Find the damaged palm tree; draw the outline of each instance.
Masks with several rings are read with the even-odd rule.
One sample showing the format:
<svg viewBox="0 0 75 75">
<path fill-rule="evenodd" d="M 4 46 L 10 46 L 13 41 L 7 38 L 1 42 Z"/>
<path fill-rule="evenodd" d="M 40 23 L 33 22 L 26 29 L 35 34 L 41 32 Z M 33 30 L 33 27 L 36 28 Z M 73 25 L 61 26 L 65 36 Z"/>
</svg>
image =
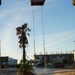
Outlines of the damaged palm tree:
<svg viewBox="0 0 75 75">
<path fill-rule="evenodd" d="M 23 63 L 27 62 L 26 61 L 26 53 L 25 49 L 28 43 L 28 40 L 26 35 L 29 34 L 27 35 L 31 35 L 27 32 L 31 31 L 27 26 L 26 22 L 23 26 L 22 24 L 22 27 L 18 27 L 16 28 L 17 34 L 19 37 L 18 36 L 19 40 L 19 44 L 20 43 L 19 47 L 22 48 L 23 48 Z"/>
<path fill-rule="evenodd" d="M 32 71 L 32 66 L 30 66 L 28 61 L 26 59 L 26 50 L 25 49 L 28 44 L 28 40 L 26 35 L 28 34 L 30 37 L 30 34 L 28 32 L 32 31 L 28 28 L 26 22 L 23 26 L 22 24 L 22 27 L 18 27 L 16 28 L 17 34 L 19 37 L 18 36 L 19 40 L 19 44 L 20 43 L 19 47 L 22 48 L 23 48 L 23 61 L 24 62 L 20 63 L 18 71 L 18 75 L 33 75 L 35 74 L 30 71 L 31 69 Z"/>
</svg>

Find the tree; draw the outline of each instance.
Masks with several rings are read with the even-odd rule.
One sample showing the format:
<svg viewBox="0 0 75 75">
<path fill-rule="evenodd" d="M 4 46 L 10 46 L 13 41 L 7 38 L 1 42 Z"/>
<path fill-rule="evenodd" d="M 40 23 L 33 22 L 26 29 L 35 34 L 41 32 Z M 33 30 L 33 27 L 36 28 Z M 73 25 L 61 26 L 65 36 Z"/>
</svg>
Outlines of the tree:
<svg viewBox="0 0 75 75">
<path fill-rule="evenodd" d="M 21 63 L 20 61 L 19 66 L 17 73 L 19 75 L 36 75 L 32 72 L 35 70 L 31 67 L 33 66 L 31 64 L 30 66 L 28 60 L 25 64 Z"/>
<path fill-rule="evenodd" d="M 23 27 L 17 27 L 16 29 L 19 40 L 20 45 L 18 46 L 21 48 L 23 48 L 23 63 L 27 62 L 26 61 L 26 53 L 25 49 L 28 43 L 27 34 L 30 36 L 30 34 L 28 32 L 32 31 L 27 27 L 27 23 L 26 23 L 21 26 Z"/>
<path fill-rule="evenodd" d="M 16 29 L 19 40 L 20 45 L 18 46 L 21 48 L 23 48 L 23 63 L 22 61 L 19 65 L 18 71 L 18 75 L 34 75 L 34 73 L 30 71 L 34 70 L 33 69 L 31 65 L 29 65 L 29 63 L 26 59 L 26 53 L 25 48 L 27 47 L 28 43 L 27 35 L 31 36 L 30 35 L 28 32 L 32 31 L 27 27 L 27 23 L 26 23 L 24 24 L 20 27 L 17 27 Z"/>
</svg>

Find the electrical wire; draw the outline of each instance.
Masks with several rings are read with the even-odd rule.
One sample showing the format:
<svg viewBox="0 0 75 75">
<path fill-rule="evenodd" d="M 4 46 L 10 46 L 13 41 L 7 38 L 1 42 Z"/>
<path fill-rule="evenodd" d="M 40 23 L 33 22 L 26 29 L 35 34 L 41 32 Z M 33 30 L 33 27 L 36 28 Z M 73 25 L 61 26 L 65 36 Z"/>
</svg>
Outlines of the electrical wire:
<svg viewBox="0 0 75 75">
<path fill-rule="evenodd" d="M 34 48 L 34 56 L 35 54 L 35 29 L 34 18 L 34 5 L 33 7 L 33 36 Z"/>
<path fill-rule="evenodd" d="M 44 32 L 44 25 L 43 14 L 43 7 L 41 5 L 41 14 L 42 20 L 42 24 L 43 36 L 43 42 L 44 54 L 44 65 L 45 63 L 44 67 L 46 68 L 46 58 L 45 53 L 46 55 L 45 48 L 45 43 Z"/>
</svg>

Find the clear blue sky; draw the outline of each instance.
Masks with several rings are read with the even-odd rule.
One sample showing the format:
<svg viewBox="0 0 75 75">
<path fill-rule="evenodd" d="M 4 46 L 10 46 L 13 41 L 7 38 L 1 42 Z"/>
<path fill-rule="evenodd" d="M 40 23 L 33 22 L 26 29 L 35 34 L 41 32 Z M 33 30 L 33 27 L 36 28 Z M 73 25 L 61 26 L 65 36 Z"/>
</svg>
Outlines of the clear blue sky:
<svg viewBox="0 0 75 75">
<path fill-rule="evenodd" d="M 75 36 L 75 8 L 72 4 L 72 0 L 46 0 L 44 5 L 43 8 L 43 18 L 44 28 L 45 44 L 45 49 L 47 53 L 58 52 L 60 53 L 62 51 L 63 53 L 67 51 L 68 52 L 69 52 L 75 49 L 75 42 L 74 44 Z M 34 53 L 33 36 L 33 8 L 30 4 L 30 0 L 2 0 L 2 5 L 0 7 L 0 30 L 1 46 L 1 55 L 3 56 L 7 56 L 15 58 L 20 60 L 22 57 L 22 49 L 21 49 L 17 46 L 19 45 L 18 42 L 18 36 L 16 36 L 16 31 L 15 29 L 19 26 L 23 25 L 24 23 L 28 23 L 28 27 L 32 30 L 30 33 L 30 35 L 32 36 L 28 37 L 29 43 L 28 47 L 26 49 L 27 55 L 29 58 L 33 58 Z M 35 33 L 35 46 L 36 44 L 35 48 L 36 54 L 42 53 L 42 54 L 44 53 L 43 46 L 43 39 L 42 35 L 43 37 L 42 30 L 42 21 L 41 16 L 42 18 L 41 11 L 41 7 L 36 6 L 35 8 L 34 6 L 34 17 Z"/>
</svg>

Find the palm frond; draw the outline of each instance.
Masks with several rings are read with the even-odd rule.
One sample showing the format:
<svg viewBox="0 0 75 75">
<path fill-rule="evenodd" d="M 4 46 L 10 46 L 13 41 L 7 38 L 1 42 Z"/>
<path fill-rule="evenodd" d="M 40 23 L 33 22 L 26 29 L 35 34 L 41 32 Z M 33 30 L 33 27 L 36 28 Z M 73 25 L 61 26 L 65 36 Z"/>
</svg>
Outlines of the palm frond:
<svg viewBox="0 0 75 75">
<path fill-rule="evenodd" d="M 30 65 L 29 64 L 28 60 L 26 63 L 21 63 L 19 64 L 18 75 L 25 75 L 22 73 L 34 71 L 33 67 Z"/>
<path fill-rule="evenodd" d="M 26 22 L 23 26 L 22 24 L 22 29 L 26 29 L 27 28 L 27 24 Z"/>
<path fill-rule="evenodd" d="M 28 36 L 30 36 L 29 32 L 28 34 L 27 32 Z"/>
</svg>

